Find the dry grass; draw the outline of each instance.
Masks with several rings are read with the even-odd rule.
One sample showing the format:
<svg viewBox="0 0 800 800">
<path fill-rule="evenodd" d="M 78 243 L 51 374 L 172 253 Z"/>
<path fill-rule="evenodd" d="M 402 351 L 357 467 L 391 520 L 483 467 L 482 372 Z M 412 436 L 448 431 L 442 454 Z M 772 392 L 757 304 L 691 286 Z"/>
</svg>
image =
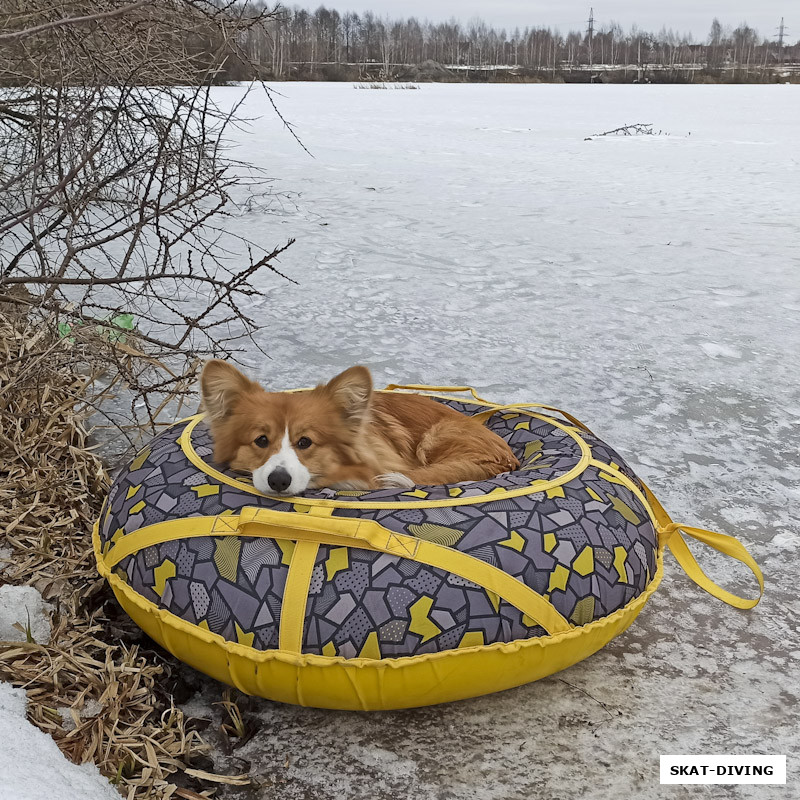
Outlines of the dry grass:
<svg viewBox="0 0 800 800">
<path fill-rule="evenodd" d="M 90 363 L 85 350 L 77 360 L 74 347 L 90 348 L 90 342 L 71 343 L 0 304 L 0 546 L 12 552 L 0 581 L 35 586 L 55 607 L 50 644 L 0 642 L 0 679 L 27 689 L 30 720 L 53 737 L 63 752 L 75 763 L 94 762 L 128 799 L 197 798 L 213 795 L 213 784 L 202 780 L 202 770 L 192 769 L 209 763 L 202 756 L 208 748 L 169 696 L 172 663 L 155 651 L 143 652 L 131 642 L 136 640 L 131 622 L 122 617 L 105 583 L 97 575 L 91 549 L 91 530 L 110 479 L 100 459 L 89 449 L 83 400 L 93 377 L 76 374 L 75 363 Z M 73 725 L 65 722 L 59 709 L 69 709 Z"/>
</svg>

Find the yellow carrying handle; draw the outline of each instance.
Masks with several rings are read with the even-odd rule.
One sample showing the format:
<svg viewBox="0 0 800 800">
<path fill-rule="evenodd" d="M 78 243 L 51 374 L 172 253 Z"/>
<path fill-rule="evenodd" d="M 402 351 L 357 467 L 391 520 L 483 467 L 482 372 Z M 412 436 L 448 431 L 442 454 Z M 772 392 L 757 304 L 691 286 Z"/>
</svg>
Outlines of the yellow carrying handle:
<svg viewBox="0 0 800 800">
<path fill-rule="evenodd" d="M 425 565 L 438 568 L 475 583 L 510 603 L 552 634 L 568 631 L 572 626 L 546 598 L 501 569 L 459 550 L 409 535 L 396 533 L 385 528 L 374 520 L 330 515 L 330 509 L 320 510 L 313 506 L 308 513 L 291 513 L 256 507 L 243 507 L 238 515 L 222 515 L 214 517 L 190 517 L 155 524 L 124 536 L 102 557 L 106 567 L 111 568 L 125 558 L 147 547 L 179 539 L 204 536 L 214 537 L 235 535 L 256 536 L 310 543 L 371 549 L 411 559 Z M 313 566 L 312 550 L 306 547 L 302 551 L 304 568 L 300 571 L 310 579 L 310 570 Z"/>
<path fill-rule="evenodd" d="M 524 411 L 530 408 L 538 408 L 558 413 L 577 427 L 593 436 L 596 436 L 585 424 L 568 412 L 553 406 L 535 403 L 518 403 L 514 404 L 501 405 L 476 414 L 470 417 L 484 423 L 496 413 L 508 410 L 513 410 Z"/>
<path fill-rule="evenodd" d="M 390 384 L 385 387 L 385 391 L 406 390 L 433 392 L 461 392 L 470 393 L 474 399 L 483 404 L 493 406 L 493 408 L 476 414 L 470 417 L 484 423 L 496 413 L 507 410 L 524 410 L 528 408 L 538 408 L 558 413 L 578 427 L 593 436 L 595 435 L 585 424 L 569 413 L 553 406 L 536 403 L 523 403 L 499 405 L 484 399 L 478 395 L 474 388 L 466 386 L 434 386 L 418 384 Z"/>
<path fill-rule="evenodd" d="M 396 533 L 385 528 L 374 520 L 326 515 L 300 514 L 288 515 L 284 512 L 254 506 L 241 509 L 237 532 L 248 536 L 258 528 L 266 529 L 270 536 L 344 546 L 356 545 L 411 559 L 423 564 L 451 572 L 480 586 L 506 600 L 538 623 L 550 634 L 565 632 L 572 627 L 547 599 L 520 581 L 497 567 L 458 550 L 409 535 Z"/>
<path fill-rule="evenodd" d="M 216 518 L 224 525 L 226 519 L 230 519 L 235 531 L 242 535 L 252 535 L 251 527 L 256 526 L 260 529 L 259 534 L 264 536 L 264 528 L 269 536 L 276 538 L 291 538 L 301 540 L 313 540 L 320 543 L 351 546 L 361 546 L 413 558 L 421 541 L 410 536 L 395 534 L 373 520 L 348 517 L 333 517 L 330 512 L 334 509 L 323 509 L 321 514 L 310 513 L 294 514 L 259 507 L 243 507 L 240 512 L 238 519 L 224 516 Z"/>
<path fill-rule="evenodd" d="M 695 583 L 713 596 L 734 607 L 741 609 L 750 609 L 757 605 L 763 595 L 764 587 L 763 575 L 758 565 L 743 545 L 734 537 L 719 533 L 676 523 L 671 523 L 663 527 L 659 527 L 658 531 L 682 568 Z M 743 598 L 725 590 L 713 581 L 704 573 L 682 537 L 681 532 L 745 564 L 754 573 L 759 585 L 759 595 L 756 599 Z"/>
<path fill-rule="evenodd" d="M 488 405 L 496 405 L 479 396 L 476 392 L 474 388 L 466 386 L 435 386 L 419 384 L 390 384 L 385 387 L 385 391 L 404 390 L 408 390 L 434 392 L 470 393 L 478 402 Z"/>
</svg>

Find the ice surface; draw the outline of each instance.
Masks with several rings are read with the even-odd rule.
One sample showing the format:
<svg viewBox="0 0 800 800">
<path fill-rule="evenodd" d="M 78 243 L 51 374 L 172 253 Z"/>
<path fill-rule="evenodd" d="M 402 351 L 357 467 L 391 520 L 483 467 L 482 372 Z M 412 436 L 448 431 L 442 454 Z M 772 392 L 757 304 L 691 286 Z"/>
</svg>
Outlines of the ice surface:
<svg viewBox="0 0 800 800">
<path fill-rule="evenodd" d="M 449 706 L 373 715 L 321 712 L 262 702 L 262 730 L 241 751 L 253 774 L 291 798 L 391 798 L 690 797 L 658 785 L 659 753 L 787 753 L 796 750 L 800 603 L 794 573 L 800 553 L 800 379 L 800 217 L 798 210 L 800 86 L 423 85 L 419 91 L 356 91 L 348 84 L 279 84 L 277 102 L 315 158 L 296 145 L 258 93 L 249 98 L 242 113 L 258 120 L 238 137 L 237 157 L 265 168 L 282 196 L 229 220 L 229 227 L 268 247 L 293 236 L 298 239 L 279 265 L 298 285 L 264 274 L 265 297 L 248 309 L 266 325 L 258 340 L 271 358 L 250 350 L 245 361 L 271 389 L 313 384 L 356 362 L 371 366 L 378 384 L 401 381 L 474 385 L 492 400 L 553 402 L 575 413 L 627 457 L 676 519 L 738 535 L 762 565 L 768 582 L 765 598 L 754 612 L 735 611 L 697 589 L 667 554 L 664 584 L 629 630 L 589 660 L 531 686 Z M 702 551 L 702 565 L 729 589 L 752 595 L 754 583 L 738 565 Z M 670 135 L 584 138 L 632 122 L 647 122 Z M 709 797 L 762 798 L 767 788 L 720 786 Z M 219 701 L 221 687 L 208 680 L 193 707 Z M 221 103 L 234 102 L 240 88 L 218 89 Z"/>
<path fill-rule="evenodd" d="M 258 340 L 270 358 L 251 350 L 245 360 L 267 387 L 309 386 L 356 362 L 369 364 L 379 384 L 399 381 L 474 385 L 493 400 L 548 402 L 571 410 L 629 458 L 676 517 L 707 525 L 725 525 L 724 511 L 750 515 L 740 532 L 755 549 L 798 525 L 800 426 L 798 372 L 800 340 L 800 221 L 798 206 L 800 90 L 797 86 L 424 85 L 419 91 L 357 92 L 348 84 L 277 84 L 279 106 L 315 158 L 297 146 L 256 90 L 241 112 L 256 121 L 238 136 L 237 157 L 267 170 L 281 196 L 270 207 L 256 206 L 229 221 L 229 227 L 267 246 L 292 236 L 298 239 L 279 265 L 298 285 L 264 274 L 266 296 L 249 310 L 266 325 Z M 667 135 L 584 138 L 631 122 L 648 122 Z M 242 89 L 230 86 L 216 93 L 224 105 L 239 97 Z"/>
<path fill-rule="evenodd" d="M 50 636 L 51 626 L 48 614 L 52 606 L 45 603 L 40 593 L 34 587 L 24 586 L 5 585 L 0 587 L 0 641 L 27 641 L 26 631 L 29 626 L 32 639 L 39 644 L 47 644 Z M 23 630 L 16 628 L 14 624 L 19 624 Z"/>
<path fill-rule="evenodd" d="M 78 766 L 68 761 L 59 750 L 52 738 L 29 723 L 25 718 L 26 702 L 25 691 L 0 682 L 0 746 L 0 799 L 5 800 L 119 800 L 120 795 L 99 772 L 95 766 L 90 764 Z"/>
</svg>

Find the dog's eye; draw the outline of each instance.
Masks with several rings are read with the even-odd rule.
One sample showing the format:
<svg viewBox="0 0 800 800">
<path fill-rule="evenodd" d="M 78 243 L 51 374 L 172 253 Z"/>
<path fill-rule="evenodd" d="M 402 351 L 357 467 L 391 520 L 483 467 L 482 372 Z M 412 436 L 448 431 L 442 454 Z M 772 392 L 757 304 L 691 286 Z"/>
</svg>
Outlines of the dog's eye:
<svg viewBox="0 0 800 800">
<path fill-rule="evenodd" d="M 267 448 L 269 445 L 269 441 L 266 435 L 262 435 L 254 440 L 254 444 L 261 448 Z"/>
<path fill-rule="evenodd" d="M 308 448 L 313 444 L 310 438 L 304 436 L 299 439 L 296 446 L 300 449 L 306 449 Z"/>
</svg>

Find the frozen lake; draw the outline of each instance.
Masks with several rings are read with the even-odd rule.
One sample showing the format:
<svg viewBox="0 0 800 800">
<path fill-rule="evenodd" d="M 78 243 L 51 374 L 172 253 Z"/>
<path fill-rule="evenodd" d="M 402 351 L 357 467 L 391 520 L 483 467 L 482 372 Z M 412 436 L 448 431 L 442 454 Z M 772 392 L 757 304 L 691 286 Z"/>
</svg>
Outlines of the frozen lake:
<svg viewBox="0 0 800 800">
<path fill-rule="evenodd" d="M 569 409 L 627 457 L 675 519 L 739 536 L 762 565 L 768 584 L 764 602 L 750 613 L 729 608 L 694 586 L 667 554 L 663 586 L 630 630 L 597 655 L 552 678 L 503 694 L 438 708 L 370 715 L 312 711 L 262 702 L 263 729 L 239 754 L 286 798 L 366 798 L 689 797 L 687 789 L 658 787 L 659 753 L 787 753 L 798 732 L 799 603 L 793 574 L 800 550 L 800 145 L 800 86 L 423 85 L 419 90 L 357 90 L 350 84 L 276 84 L 278 105 L 314 158 L 298 147 L 257 91 L 242 112 L 257 118 L 235 153 L 274 177 L 275 201 L 230 220 L 230 226 L 266 247 L 297 237 L 279 265 L 298 285 L 265 272 L 260 342 L 272 359 L 252 353 L 246 362 L 269 388 L 310 385 L 355 362 L 370 365 L 378 382 L 470 383 L 491 400 L 548 402 Z M 746 572 L 702 553 L 711 575 L 744 595 L 754 591 Z M 660 136 L 584 138 L 635 121 L 653 124 Z M 715 787 L 714 797 L 764 797 L 763 787 Z M 217 701 L 220 688 L 205 682 L 201 702 Z M 240 88 L 218 89 L 220 103 L 234 102 Z"/>
</svg>

